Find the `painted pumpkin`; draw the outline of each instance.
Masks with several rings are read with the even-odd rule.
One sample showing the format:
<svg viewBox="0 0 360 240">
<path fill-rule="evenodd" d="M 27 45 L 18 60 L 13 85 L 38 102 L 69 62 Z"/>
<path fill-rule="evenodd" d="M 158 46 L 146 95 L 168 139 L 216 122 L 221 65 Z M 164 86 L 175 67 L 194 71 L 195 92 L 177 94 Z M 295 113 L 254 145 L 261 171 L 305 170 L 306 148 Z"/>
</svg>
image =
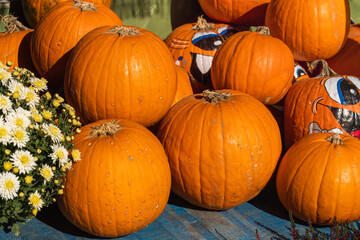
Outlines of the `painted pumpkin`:
<svg viewBox="0 0 360 240">
<path fill-rule="evenodd" d="M 199 17 L 197 23 L 191 23 L 185 24 L 177 28 L 167 37 L 165 41 L 171 52 L 175 61 L 175 64 L 183 67 L 192 74 L 193 77 L 202 84 L 208 87 L 211 87 L 211 80 L 210 71 L 213 57 L 220 46 L 227 38 L 237 32 L 238 30 L 226 24 L 220 24 L 208 23 L 204 18 Z"/>
<path fill-rule="evenodd" d="M 215 20 L 221 22 L 229 23 L 239 25 L 253 26 L 257 26 L 264 25 L 266 11 L 268 4 L 271 0 L 220 0 L 198 0 L 202 9 L 206 14 L 206 15 Z"/>
<path fill-rule="evenodd" d="M 67 1 L 68 0 L 21 0 L 22 8 L 25 18 L 27 22 L 30 27 L 35 28 L 38 23 L 39 23 L 41 18 L 53 7 L 57 4 Z M 99 3 L 103 4 L 109 8 L 111 4 L 111 0 L 82 0 L 84 1 L 94 3 Z"/>
<path fill-rule="evenodd" d="M 33 35 L 31 45 L 31 56 L 34 64 L 40 75 L 48 80 L 49 91 L 63 93 L 64 75 L 67 62 L 72 49 L 83 36 L 91 30 L 104 25 L 122 25 L 120 18 L 110 9 L 101 4 L 95 5 L 87 2 L 83 2 L 75 0 L 59 3 L 49 11 L 40 22 L 36 28 Z"/>
<path fill-rule="evenodd" d="M 174 105 L 181 100 L 186 97 L 193 94 L 190 77 L 187 71 L 183 68 L 179 66 L 176 66 L 177 80 L 177 88 L 174 101 L 173 102 L 172 106 Z"/>
<path fill-rule="evenodd" d="M 282 149 L 279 129 L 274 118 L 264 105 L 250 95 L 232 90 L 221 90 L 219 91 L 205 91 L 201 94 L 195 94 L 185 98 L 172 107 L 162 120 L 157 135 L 162 143 L 167 154 L 170 165 L 172 180 L 172 192 L 194 205 L 209 209 L 229 209 L 254 198 L 265 186 L 273 173 L 278 161 Z"/>
<path fill-rule="evenodd" d="M 270 105 L 276 103 L 282 99 L 290 87 L 292 82 L 294 70 L 294 58 L 289 48 L 280 40 L 269 35 L 266 28 L 258 28 L 257 32 L 245 31 L 237 33 L 230 37 L 220 48 L 215 54 L 211 69 L 211 78 L 214 89 L 231 89 L 247 93 L 251 95 L 266 105 Z"/>
<path fill-rule="evenodd" d="M 358 200 L 360 197 L 360 170 L 358 166 L 360 165 L 360 141 L 352 136 L 342 135 L 330 133 L 318 133 L 305 136 L 293 145 L 286 153 L 280 162 L 276 178 L 276 185 L 279 198 L 285 208 L 298 218 L 316 224 L 328 225 L 337 222 L 351 222 L 360 218 L 360 203 Z"/>
<path fill-rule="evenodd" d="M 333 70 L 339 74 L 344 74 L 356 76 L 360 77 L 360 67 L 357 65 L 360 60 L 360 25 L 351 25 L 349 34 L 346 42 L 344 46 L 335 56 L 331 58 L 326 60 L 329 65 Z"/>
<path fill-rule="evenodd" d="M 104 26 L 93 30 L 84 36 L 73 50 L 69 58 L 65 75 L 65 97 L 68 103 L 74 107 L 84 123 L 89 123 L 108 118 L 119 118 L 133 120 L 147 127 L 161 120 L 171 106 L 174 100 L 177 86 L 177 78 L 175 66 L 171 53 L 161 38 L 151 32 L 141 28 L 125 26 Z"/>
<path fill-rule="evenodd" d="M 295 142 L 306 135 L 319 132 L 328 132 L 337 133 L 354 136 L 360 138 L 360 80 L 357 76 L 339 75 L 332 76 L 324 74 L 320 76 L 303 80 L 293 84 L 288 93 L 285 100 L 284 110 L 285 144 L 287 149 Z M 323 69 L 329 69 L 323 61 L 324 66 Z M 312 65 L 316 65 L 319 61 L 314 61 Z"/>
<path fill-rule="evenodd" d="M 4 63 L 11 62 L 11 67 L 19 67 L 28 69 L 32 71 L 35 70 L 31 60 L 30 47 L 31 36 L 32 36 L 34 30 L 26 27 L 21 23 L 17 19 L 17 18 L 11 15 L 6 15 L 1 18 L 1 22 L 5 25 L 6 30 L 4 33 L 0 33 L 0 62 Z"/>
<path fill-rule="evenodd" d="M 315 1 L 307 0 L 303 2 L 295 0 L 274 0 L 269 3 L 266 14 L 265 26 L 269 26 L 272 36 L 278 38 L 287 44 L 293 53 L 296 61 L 311 61 L 319 59 L 326 59 L 335 55 L 344 45 L 348 35 L 350 23 L 350 15 L 349 4 L 347 0 L 321 0 Z"/>
<path fill-rule="evenodd" d="M 161 214 L 167 203 L 170 194 L 171 180 L 169 165 L 164 149 L 156 136 L 144 127 L 129 120 L 102 120 L 97 122 L 83 126 L 80 134 L 76 135 L 73 143 L 81 153 L 81 161 L 74 163 L 71 170 L 66 175 L 64 193 L 57 198 L 58 206 L 65 217 L 78 228 L 90 234 L 102 237 L 118 237 L 133 233 L 149 225 Z"/>
</svg>

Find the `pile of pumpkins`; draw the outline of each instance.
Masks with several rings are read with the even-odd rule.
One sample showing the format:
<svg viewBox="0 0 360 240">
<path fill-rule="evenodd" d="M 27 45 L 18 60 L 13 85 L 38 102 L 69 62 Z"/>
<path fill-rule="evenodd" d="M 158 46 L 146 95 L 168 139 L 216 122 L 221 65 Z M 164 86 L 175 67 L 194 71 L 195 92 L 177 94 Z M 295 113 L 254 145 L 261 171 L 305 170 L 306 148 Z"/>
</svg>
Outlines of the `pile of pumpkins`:
<svg viewBox="0 0 360 240">
<path fill-rule="evenodd" d="M 5 18 L 9 31 L 0 35 L 0 61 L 27 68 L 48 80 L 50 91 L 62 93 L 80 116 L 83 126 L 73 142 L 83 158 L 68 171 L 64 187 L 64 194 L 58 197 L 58 206 L 66 218 L 83 231 L 102 237 L 117 237 L 133 233 L 147 226 L 160 216 L 167 203 L 170 191 L 192 204 L 206 209 L 223 210 L 232 208 L 256 197 L 276 173 L 276 187 L 279 198 L 285 208 L 300 219 L 318 224 L 332 224 L 336 221 L 349 222 L 360 218 L 360 105 L 360 69 L 357 65 L 360 58 L 360 26 L 351 23 L 348 0 L 299 1 L 295 0 L 198 0 L 206 16 L 199 16 L 197 22 L 190 22 L 176 28 L 164 41 L 154 33 L 134 26 L 125 26 L 119 17 L 109 8 L 110 1 L 91 0 L 45 1 L 22 1 L 25 16 L 32 29 L 28 29 L 11 17 Z"/>
</svg>

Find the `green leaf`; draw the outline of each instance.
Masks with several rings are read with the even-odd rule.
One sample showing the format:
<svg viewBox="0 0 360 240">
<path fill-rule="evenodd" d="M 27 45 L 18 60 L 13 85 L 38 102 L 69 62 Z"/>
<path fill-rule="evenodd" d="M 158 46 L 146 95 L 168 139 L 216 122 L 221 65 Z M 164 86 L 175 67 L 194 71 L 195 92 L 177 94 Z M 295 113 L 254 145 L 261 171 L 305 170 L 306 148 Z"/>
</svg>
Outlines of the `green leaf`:
<svg viewBox="0 0 360 240">
<path fill-rule="evenodd" d="M 16 236 L 18 236 L 20 233 L 20 225 L 19 225 L 15 223 L 15 224 L 12 225 L 11 230 L 14 234 Z"/>
<path fill-rule="evenodd" d="M 6 217 L 1 217 L 0 219 L 0 223 L 8 223 L 8 218 Z"/>
</svg>

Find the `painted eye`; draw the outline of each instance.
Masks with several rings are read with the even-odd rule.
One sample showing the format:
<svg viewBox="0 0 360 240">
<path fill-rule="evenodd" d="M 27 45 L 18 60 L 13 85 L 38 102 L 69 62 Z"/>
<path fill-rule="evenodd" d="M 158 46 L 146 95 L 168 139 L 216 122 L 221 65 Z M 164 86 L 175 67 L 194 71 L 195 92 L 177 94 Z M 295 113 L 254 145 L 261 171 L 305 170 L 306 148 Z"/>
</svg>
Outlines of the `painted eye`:
<svg viewBox="0 0 360 240">
<path fill-rule="evenodd" d="M 193 44 L 201 49 L 206 50 L 215 50 L 219 48 L 219 47 L 223 42 L 223 41 L 219 35 L 214 32 L 197 32 L 192 38 L 192 42 Z"/>
<path fill-rule="evenodd" d="M 341 77 L 333 77 L 326 80 L 324 85 L 331 99 L 343 105 L 354 105 L 360 102 L 360 95 L 359 91 L 360 87 L 360 79 L 356 77 L 348 76 L 347 78 Z"/>
<path fill-rule="evenodd" d="M 217 30 L 218 32 L 223 38 L 225 40 L 234 34 L 238 32 L 235 28 L 229 26 L 226 26 L 222 27 Z"/>
<path fill-rule="evenodd" d="M 295 65 L 294 74 L 294 79 L 296 79 L 302 76 L 306 75 L 306 74 L 305 70 L 299 65 L 297 64 Z"/>
</svg>

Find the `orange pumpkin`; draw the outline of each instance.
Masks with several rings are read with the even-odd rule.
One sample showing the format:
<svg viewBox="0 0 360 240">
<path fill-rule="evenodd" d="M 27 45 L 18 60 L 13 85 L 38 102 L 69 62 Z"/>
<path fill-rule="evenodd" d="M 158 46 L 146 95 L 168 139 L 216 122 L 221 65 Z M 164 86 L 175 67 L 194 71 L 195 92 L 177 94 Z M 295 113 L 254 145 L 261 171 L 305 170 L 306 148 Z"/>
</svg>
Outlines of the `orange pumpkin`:
<svg viewBox="0 0 360 240">
<path fill-rule="evenodd" d="M 35 28 L 36 26 L 39 22 L 42 17 L 54 6 L 62 2 L 69 1 L 67 0 L 22 0 L 21 2 L 24 15 L 27 22 L 30 27 Z M 109 8 L 111 4 L 111 0 L 82 0 L 84 1 L 98 4 L 99 3 L 103 4 Z"/>
<path fill-rule="evenodd" d="M 172 106 L 174 105 L 181 100 L 186 97 L 193 94 L 192 85 L 191 87 L 190 77 L 188 73 L 184 68 L 177 66 L 176 65 L 177 81 L 177 88 L 174 101 L 173 102 Z"/>
<path fill-rule="evenodd" d="M 32 71 L 35 70 L 31 60 L 30 47 L 30 42 L 33 30 L 26 27 L 21 23 L 17 19 L 17 18 L 11 15 L 6 15 L 1 18 L 1 22 L 5 23 L 6 32 L 0 34 L 0 62 L 5 63 L 9 61 L 12 63 L 10 67 L 19 67 L 28 69 Z"/>
<path fill-rule="evenodd" d="M 64 74 L 67 62 L 72 49 L 83 36 L 91 30 L 104 25 L 122 25 L 120 18 L 110 9 L 101 4 L 94 5 L 90 3 L 77 1 L 68 1 L 58 4 L 49 11 L 40 22 L 36 28 L 33 35 L 31 45 L 31 56 L 34 64 L 40 75 L 48 80 L 48 85 L 51 91 L 62 93 L 64 81 Z"/>
<path fill-rule="evenodd" d="M 208 0 L 199 0 L 200 5 L 206 15 L 215 20 L 228 23 L 240 25 L 255 26 L 263 25 L 265 20 L 265 16 L 267 7 L 270 0 Z"/>
<path fill-rule="evenodd" d="M 84 36 L 75 47 L 68 61 L 65 76 L 65 95 L 67 102 L 73 106 L 79 114 L 84 123 L 88 123 L 107 118 L 121 118 L 135 121 L 147 127 L 159 121 L 164 116 L 171 106 L 174 100 L 177 86 L 177 79 L 174 61 L 169 50 L 163 41 L 158 36 L 151 32 L 137 27 L 113 26 L 104 26 L 93 30 Z"/>
<path fill-rule="evenodd" d="M 302 2 L 294 0 L 274 0 L 269 3 L 266 14 L 265 25 L 269 27 L 272 35 L 280 39 L 287 44 L 293 53 L 296 61 L 311 61 L 319 59 L 326 59 L 335 55 L 344 45 L 348 35 L 350 23 L 350 15 L 349 4 L 347 0 L 321 0 L 315 1 L 307 0 Z"/>
<path fill-rule="evenodd" d="M 360 67 L 357 65 L 360 60 L 360 25 L 351 25 L 348 37 L 346 42 L 344 46 L 335 56 L 331 58 L 326 60 L 329 65 L 333 70 L 339 74 L 353 75 L 359 77 L 360 77 Z"/>
<path fill-rule="evenodd" d="M 72 165 L 72 171 L 67 171 L 65 182 L 64 194 L 57 198 L 58 206 L 65 217 L 78 228 L 90 234 L 102 237 L 118 237 L 135 232 L 149 225 L 161 214 L 167 203 L 170 191 L 171 179 L 169 166 L 165 152 L 159 140 L 149 131 L 145 127 L 128 120 L 103 120 L 81 127 L 81 133 L 75 136 L 74 145 L 81 153 L 81 160 Z"/>
<path fill-rule="evenodd" d="M 289 90 L 285 99 L 284 112 L 284 135 L 286 148 L 288 148 L 301 138 L 308 134 L 320 132 L 329 132 L 355 136 L 360 138 L 360 79 L 354 76 L 342 75 L 337 75 L 333 76 L 327 75 L 323 72 L 319 77 L 310 78 L 294 83 Z M 329 69 L 326 62 L 322 61 L 324 71 Z M 312 64 L 313 69 L 319 61 L 315 61 Z"/>
<path fill-rule="evenodd" d="M 310 221 L 314 224 L 321 224 L 325 225 L 332 224 L 336 222 L 351 222 L 360 218 L 360 203 L 358 200 L 360 197 L 360 170 L 358 166 L 360 165 L 360 141 L 354 137 L 329 133 L 317 133 L 306 136 L 294 144 L 286 153 L 280 162 L 276 178 L 276 185 L 279 198 L 284 207 L 292 213 L 296 217 L 305 221 Z"/>
<path fill-rule="evenodd" d="M 169 160 L 172 179 L 172 192 L 194 205 L 209 209 L 229 209 L 252 199 L 264 188 L 273 173 L 282 149 L 279 129 L 274 118 L 264 105 L 250 95 L 232 90 L 221 90 L 219 91 L 205 91 L 201 94 L 196 94 L 185 98 L 172 107 L 162 120 L 157 135 L 164 147 Z"/>
<path fill-rule="evenodd" d="M 217 50 L 224 41 L 238 30 L 226 24 L 217 23 L 217 24 L 207 22 L 204 18 L 199 17 L 197 23 L 189 23 L 181 26 L 172 31 L 165 41 L 171 52 L 175 61 L 176 65 L 183 67 L 190 72 L 195 79 L 208 88 L 211 87 L 211 81 L 210 70 L 213 58 Z"/>
<path fill-rule="evenodd" d="M 292 82 L 294 70 L 294 59 L 290 50 L 283 42 L 276 38 L 271 37 L 265 28 L 259 28 L 257 32 L 244 31 L 235 34 L 228 39 L 220 48 L 216 53 L 213 60 L 211 71 L 212 84 L 215 89 L 232 89 L 247 93 L 251 95 L 266 105 L 270 105 L 276 103 L 282 99 L 290 87 Z"/>
</svg>

